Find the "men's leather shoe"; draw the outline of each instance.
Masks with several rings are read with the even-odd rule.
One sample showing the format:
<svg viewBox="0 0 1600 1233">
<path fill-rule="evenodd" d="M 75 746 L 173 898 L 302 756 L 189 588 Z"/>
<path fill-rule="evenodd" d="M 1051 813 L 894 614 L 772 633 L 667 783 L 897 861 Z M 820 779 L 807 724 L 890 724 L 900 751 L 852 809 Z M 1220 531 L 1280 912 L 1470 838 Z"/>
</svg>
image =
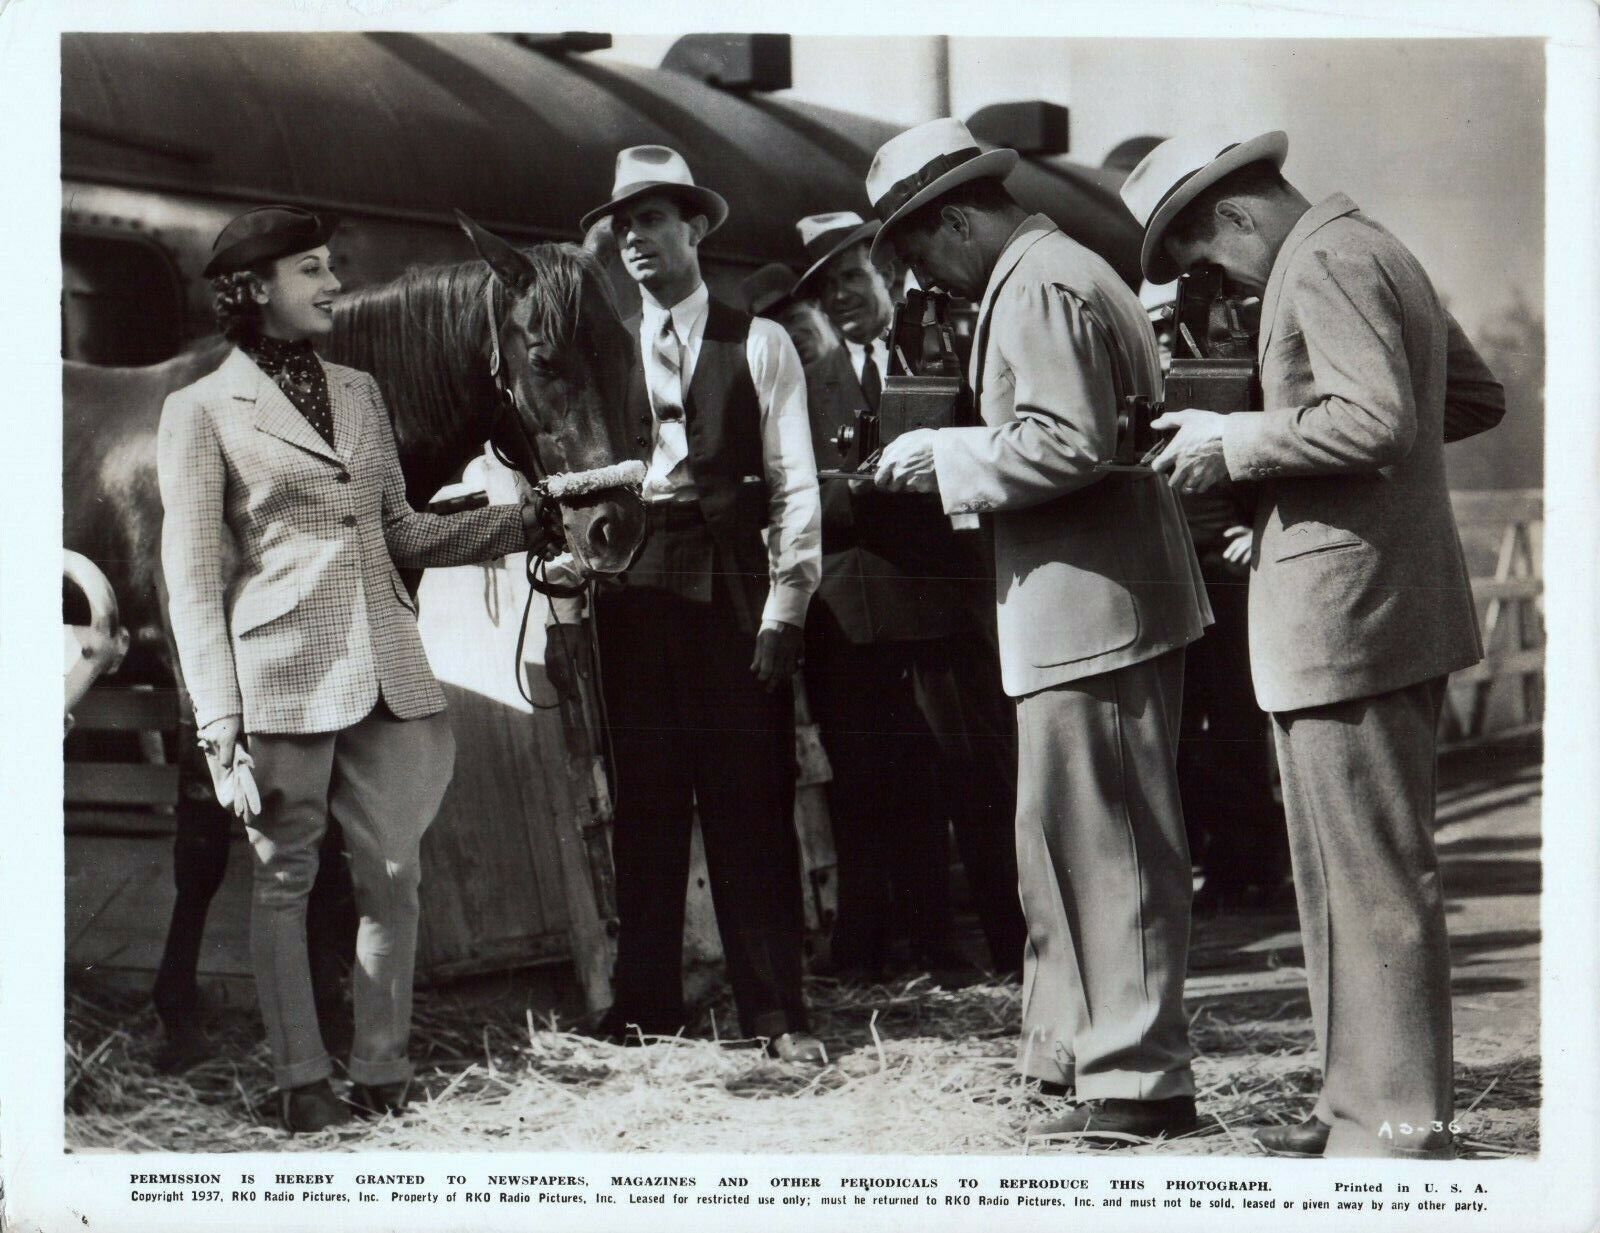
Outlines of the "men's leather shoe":
<svg viewBox="0 0 1600 1233">
<path fill-rule="evenodd" d="M 826 1048 L 819 1039 L 807 1032 L 791 1031 L 779 1035 L 769 1041 L 766 1048 L 769 1056 L 780 1061 L 801 1064 L 827 1066 L 828 1060 Z"/>
<path fill-rule="evenodd" d="M 401 1114 L 406 1109 L 410 1083 L 406 1080 L 393 1083 L 372 1085 L 354 1084 L 351 1089 L 350 1103 L 356 1113 L 361 1116 L 378 1117 Z"/>
<path fill-rule="evenodd" d="M 1115 1098 L 1088 1099 L 1078 1104 L 1065 1115 L 1035 1125 L 1029 1132 L 1035 1135 L 1122 1136 L 1149 1139 L 1161 1137 L 1174 1138 L 1194 1131 L 1198 1125 L 1194 1101 L 1189 1095 L 1159 1100 L 1138 1100 Z M 1112 1137 L 1109 1142 L 1114 1143 L 1122 1141 Z"/>
<path fill-rule="evenodd" d="M 351 1122 L 352 1114 L 350 1107 L 335 1094 L 327 1079 L 279 1091 L 279 1115 L 284 1128 L 291 1133 L 312 1133 Z"/>
<path fill-rule="evenodd" d="M 1262 1127 L 1254 1133 L 1254 1141 L 1270 1155 L 1289 1157 L 1313 1158 L 1323 1156 L 1332 1127 L 1312 1115 L 1299 1124 Z"/>
</svg>

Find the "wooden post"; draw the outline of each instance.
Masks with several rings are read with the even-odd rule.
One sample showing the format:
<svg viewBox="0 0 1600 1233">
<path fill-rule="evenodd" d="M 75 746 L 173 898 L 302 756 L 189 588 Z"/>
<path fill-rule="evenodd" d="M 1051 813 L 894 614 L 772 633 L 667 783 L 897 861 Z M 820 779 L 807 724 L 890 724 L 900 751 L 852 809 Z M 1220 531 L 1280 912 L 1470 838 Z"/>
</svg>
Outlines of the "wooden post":
<svg viewBox="0 0 1600 1233">
<path fill-rule="evenodd" d="M 613 1003 L 611 976 L 615 955 L 615 911 L 614 880 L 605 828 L 611 813 L 610 794 L 603 767 L 603 731 L 594 680 L 578 673 L 579 698 L 560 702 L 565 747 L 541 749 L 545 766 L 564 768 L 564 791 L 555 794 L 559 803 L 555 815 L 562 878 L 568 911 L 572 959 L 590 1013 L 601 1013 Z"/>
</svg>

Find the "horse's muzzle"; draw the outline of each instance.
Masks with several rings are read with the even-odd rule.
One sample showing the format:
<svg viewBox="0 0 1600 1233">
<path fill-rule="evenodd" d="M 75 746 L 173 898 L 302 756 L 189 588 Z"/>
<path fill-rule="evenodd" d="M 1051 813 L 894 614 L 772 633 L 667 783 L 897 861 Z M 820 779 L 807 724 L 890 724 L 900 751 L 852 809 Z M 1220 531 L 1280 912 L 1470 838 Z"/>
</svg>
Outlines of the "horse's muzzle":
<svg viewBox="0 0 1600 1233">
<path fill-rule="evenodd" d="M 578 565 L 586 576 L 619 574 L 629 567 L 644 539 L 646 524 L 644 502 L 631 488 L 616 488 L 587 494 L 580 498 L 561 502 L 561 512 L 566 541 Z"/>
</svg>

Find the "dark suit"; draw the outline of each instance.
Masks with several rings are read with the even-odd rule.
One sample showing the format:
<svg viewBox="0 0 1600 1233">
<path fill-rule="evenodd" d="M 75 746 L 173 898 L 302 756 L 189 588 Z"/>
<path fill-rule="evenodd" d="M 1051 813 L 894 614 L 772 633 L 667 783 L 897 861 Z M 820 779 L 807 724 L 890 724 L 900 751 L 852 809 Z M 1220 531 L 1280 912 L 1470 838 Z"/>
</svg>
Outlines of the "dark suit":
<svg viewBox="0 0 1600 1233">
<path fill-rule="evenodd" d="M 928 955 L 944 945 L 949 913 L 947 823 L 953 820 L 972 898 L 997 971 L 1018 969 L 1024 942 L 1012 831 L 1015 797 L 1013 736 L 999 684 L 991 631 L 984 637 L 979 620 L 989 618 L 987 574 L 971 544 L 953 534 L 935 499 L 879 493 L 868 485 L 837 479 L 823 482 L 823 577 L 807 628 L 806 681 L 834 773 L 829 799 L 841 880 L 835 960 L 878 968 L 888 947 L 891 901 L 898 890 L 913 949 Z M 846 348 L 842 347 L 807 370 L 808 402 L 817 457 L 836 456 L 830 437 L 867 403 Z"/>
<path fill-rule="evenodd" d="M 752 319 L 712 299 L 683 407 L 695 500 L 650 504 L 650 536 L 620 586 L 600 587 L 596 601 L 600 665 L 613 745 L 616 796 L 613 852 L 620 923 L 613 1017 L 651 1034 L 672 1035 L 683 1026 L 682 953 L 691 828 L 698 815 L 728 975 L 745 1035 L 772 1037 L 806 1028 L 801 955 L 804 927 L 794 809 L 793 694 L 787 682 L 768 693 L 749 667 L 769 571 L 762 538 L 768 519 L 758 395 L 746 354 Z M 628 413 L 645 435 L 653 422 L 641 355 L 628 396 Z M 639 320 L 627 324 L 637 341 Z"/>
</svg>

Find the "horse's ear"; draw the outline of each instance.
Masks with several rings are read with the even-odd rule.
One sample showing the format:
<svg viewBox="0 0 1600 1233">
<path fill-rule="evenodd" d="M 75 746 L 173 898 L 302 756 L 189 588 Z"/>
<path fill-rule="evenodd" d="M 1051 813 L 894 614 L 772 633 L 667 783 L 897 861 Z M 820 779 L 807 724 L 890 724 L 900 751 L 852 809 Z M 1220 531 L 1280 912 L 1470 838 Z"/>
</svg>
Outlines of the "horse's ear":
<svg viewBox="0 0 1600 1233">
<path fill-rule="evenodd" d="M 534 278 L 533 264 L 511 244 L 483 228 L 458 209 L 455 213 L 459 223 L 468 236 L 478 254 L 490 268 L 495 277 L 514 289 L 523 290 Z"/>
</svg>

